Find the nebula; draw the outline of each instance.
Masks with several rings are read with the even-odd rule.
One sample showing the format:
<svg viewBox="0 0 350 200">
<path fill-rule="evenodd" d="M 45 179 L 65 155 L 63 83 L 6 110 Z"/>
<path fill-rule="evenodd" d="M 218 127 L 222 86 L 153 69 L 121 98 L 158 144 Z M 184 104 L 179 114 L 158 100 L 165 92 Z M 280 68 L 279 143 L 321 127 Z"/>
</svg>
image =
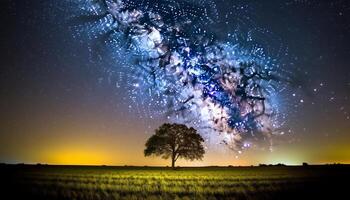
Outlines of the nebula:
<svg viewBox="0 0 350 200">
<path fill-rule="evenodd" d="M 219 136 L 221 143 L 239 152 L 252 146 L 254 142 L 261 140 L 270 140 L 283 123 L 284 113 L 280 111 L 279 97 L 285 79 L 280 72 L 280 67 L 276 60 L 267 54 L 263 46 L 255 45 L 248 47 L 239 43 L 240 31 L 232 31 L 224 40 L 219 38 L 216 32 L 211 30 L 219 20 L 219 14 L 214 2 L 210 1 L 170 0 L 82 0 L 73 2 L 78 11 L 70 16 L 70 20 L 74 23 L 73 28 L 78 36 L 85 34 L 91 40 L 97 40 L 104 44 L 118 64 L 128 70 L 129 96 L 142 107 L 147 107 L 149 117 L 156 114 L 165 116 L 169 121 L 183 123 L 196 128 L 207 138 Z M 253 38 L 248 35 L 246 41 L 253 43 Z"/>
</svg>

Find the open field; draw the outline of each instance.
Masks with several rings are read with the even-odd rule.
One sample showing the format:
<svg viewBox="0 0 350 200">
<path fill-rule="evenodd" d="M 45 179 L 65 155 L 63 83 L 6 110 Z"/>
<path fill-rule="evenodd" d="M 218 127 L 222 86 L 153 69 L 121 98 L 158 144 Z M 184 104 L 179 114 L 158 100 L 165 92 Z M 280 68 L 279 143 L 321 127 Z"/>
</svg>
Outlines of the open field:
<svg viewBox="0 0 350 200">
<path fill-rule="evenodd" d="M 12 199 L 129 199 L 299 199 L 320 197 L 333 199 L 349 193 L 350 166 L 324 166 L 290 167 L 281 166 L 277 167 L 219 167 L 185 168 L 174 170 L 167 168 L 129 167 L 98 167 L 76 166 L 55 166 L 1 165 L 2 181 L 6 186 L 2 186 L 4 195 Z"/>
</svg>

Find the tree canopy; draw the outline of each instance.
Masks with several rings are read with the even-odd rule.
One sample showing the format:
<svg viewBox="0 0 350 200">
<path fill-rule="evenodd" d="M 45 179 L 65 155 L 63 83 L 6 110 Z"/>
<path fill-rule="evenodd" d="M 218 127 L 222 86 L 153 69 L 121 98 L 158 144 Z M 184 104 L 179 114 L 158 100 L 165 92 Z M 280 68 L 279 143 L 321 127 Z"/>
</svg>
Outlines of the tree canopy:
<svg viewBox="0 0 350 200">
<path fill-rule="evenodd" d="M 203 145 L 204 139 L 197 133 L 196 129 L 187 127 L 186 125 L 173 123 L 173 124 L 165 123 L 155 130 L 155 134 L 150 137 L 147 141 L 145 145 L 146 147 L 144 151 L 144 156 L 152 156 L 150 155 L 160 156 L 164 159 L 171 158 L 172 162 L 172 167 L 175 167 L 175 162 L 180 158 L 193 161 L 194 160 L 200 160 L 203 158 L 205 151 Z"/>
</svg>

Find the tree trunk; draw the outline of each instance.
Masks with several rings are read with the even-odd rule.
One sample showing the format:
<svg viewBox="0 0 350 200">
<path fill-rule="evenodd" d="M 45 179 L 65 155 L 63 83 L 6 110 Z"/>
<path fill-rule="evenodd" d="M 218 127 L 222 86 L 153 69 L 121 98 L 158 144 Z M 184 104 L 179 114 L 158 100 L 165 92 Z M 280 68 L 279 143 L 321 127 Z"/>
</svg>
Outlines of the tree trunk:
<svg viewBox="0 0 350 200">
<path fill-rule="evenodd" d="M 172 167 L 174 170 L 175 166 L 175 154 L 173 154 L 172 157 Z"/>
</svg>

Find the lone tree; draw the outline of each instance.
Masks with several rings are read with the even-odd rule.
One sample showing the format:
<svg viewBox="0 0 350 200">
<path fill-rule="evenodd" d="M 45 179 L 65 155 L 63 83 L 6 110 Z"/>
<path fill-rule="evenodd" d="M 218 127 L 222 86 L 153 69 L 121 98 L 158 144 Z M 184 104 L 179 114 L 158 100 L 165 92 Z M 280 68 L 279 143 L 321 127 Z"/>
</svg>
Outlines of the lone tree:
<svg viewBox="0 0 350 200">
<path fill-rule="evenodd" d="M 193 127 L 189 128 L 182 124 L 173 124 L 165 123 L 158 128 L 155 132 L 155 134 L 150 137 L 145 144 L 146 148 L 144 151 L 144 156 L 149 156 L 153 155 L 160 156 L 164 159 L 171 158 L 172 162 L 172 168 L 176 167 L 175 166 L 175 162 L 180 158 L 193 161 L 194 160 L 201 160 L 205 152 L 204 148 L 202 144 L 204 140 L 197 132 Z"/>
</svg>

